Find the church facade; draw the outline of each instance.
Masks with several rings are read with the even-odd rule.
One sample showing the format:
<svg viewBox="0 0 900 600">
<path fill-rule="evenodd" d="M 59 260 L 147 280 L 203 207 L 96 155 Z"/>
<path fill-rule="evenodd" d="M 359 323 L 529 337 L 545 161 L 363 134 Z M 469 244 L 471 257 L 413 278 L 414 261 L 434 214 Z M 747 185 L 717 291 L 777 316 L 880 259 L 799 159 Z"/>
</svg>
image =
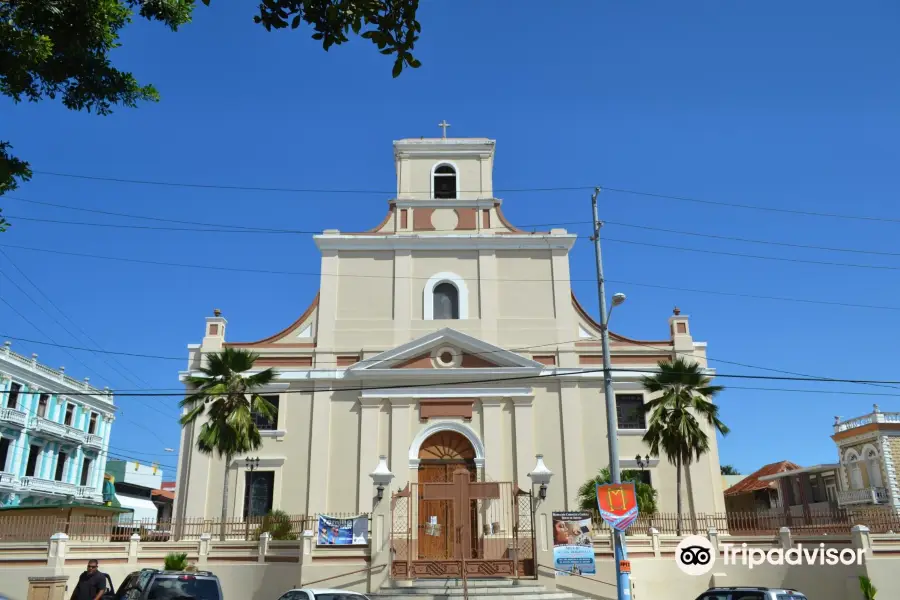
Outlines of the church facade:
<svg viewBox="0 0 900 600">
<path fill-rule="evenodd" d="M 275 508 L 295 515 L 368 513 L 379 503 L 370 475 L 383 455 L 393 478 L 385 497 L 416 483 L 452 480 L 462 468 L 477 482 L 496 482 L 530 492 L 538 454 L 553 474 L 542 501 L 547 510 L 577 510 L 579 487 L 608 464 L 607 439 L 599 326 L 572 295 L 568 258 L 577 237 L 563 229 L 526 233 L 507 221 L 493 192 L 494 141 L 478 138 L 403 139 L 394 142 L 397 192 L 383 221 L 367 232 L 328 230 L 314 237 L 322 256 L 320 290 L 296 321 L 260 340 L 243 342 L 229 339 L 226 318 L 218 312 L 207 319 L 202 343 L 189 345 L 186 376 L 201 366 L 204 354 L 230 347 L 258 352 L 257 368 L 275 367 L 278 378 L 260 393 L 278 407 L 276 420 L 258 420 L 264 439 L 251 464 L 241 455 L 230 463 L 196 452 L 197 425 L 183 428 L 177 477 L 175 518 L 220 517 L 224 478 L 229 477 L 228 515 L 237 520 Z M 659 491 L 659 511 L 674 513 L 676 473 L 665 456 L 646 459 L 648 449 L 641 439 L 647 424 L 640 406 L 648 400 L 639 377 L 680 352 L 706 366 L 706 343 L 693 341 L 688 317 L 677 312 L 660 322 L 661 339 L 642 341 L 611 333 L 614 372 L 621 468 L 635 469 Z M 724 512 L 716 435 L 707 428 L 712 450 L 691 467 L 684 489 L 685 508 L 701 513 Z"/>
</svg>

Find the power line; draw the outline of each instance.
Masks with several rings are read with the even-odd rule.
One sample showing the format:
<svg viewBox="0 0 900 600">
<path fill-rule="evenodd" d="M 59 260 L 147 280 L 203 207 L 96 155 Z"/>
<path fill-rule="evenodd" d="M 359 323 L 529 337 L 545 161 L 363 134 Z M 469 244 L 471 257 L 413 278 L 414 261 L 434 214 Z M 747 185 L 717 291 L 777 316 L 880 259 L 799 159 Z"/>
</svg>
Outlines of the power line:
<svg viewBox="0 0 900 600">
<path fill-rule="evenodd" d="M 143 180 L 84 175 L 37 170 L 32 170 L 34 174 L 46 175 L 60 177 L 133 184 L 175 187 L 264 192 L 339 194 L 369 194 L 388 195 L 397 194 L 396 190 L 358 189 L 295 188 L 279 187 L 244 186 L 216 184 L 199 184 L 179 182 L 170 182 L 154 180 Z M 518 188 L 495 189 L 496 192 L 543 192 L 566 191 L 582 191 L 588 189 L 592 189 L 597 186 L 570 186 L 564 187 Z M 478 193 L 482 190 L 461 190 L 460 193 Z M 403 192 L 408 194 L 421 193 L 431 193 L 431 189 L 420 192 Z"/>
<path fill-rule="evenodd" d="M 15 270 L 58 312 L 72 324 L 78 327 L 59 307 L 56 303 L 52 301 L 34 281 L 23 272 L 1 248 L 0 253 Z M 74 334 L 71 330 L 45 310 L 40 305 L 24 292 L 24 290 L 16 284 L 14 280 L 10 279 L 12 283 L 48 316 L 49 316 L 75 340 L 80 341 L 78 336 Z M 109 362 L 106 357 L 99 353 L 93 352 L 102 359 L 107 366 L 114 370 L 118 374 L 135 385 L 141 386 L 138 382 L 126 373 L 123 373 Z M 93 340 L 81 329 L 82 333 L 96 346 L 99 348 L 99 344 Z"/>
<path fill-rule="evenodd" d="M 56 343 L 38 341 L 30 339 L 7 335 L 0 333 L 0 337 L 11 340 L 19 341 L 41 345 L 51 346 L 66 349 L 78 350 L 103 354 L 155 359 L 164 360 L 172 360 L 185 361 L 187 357 L 169 357 L 165 356 L 104 350 L 85 347 L 80 346 L 64 345 Z M 2 301 L 12 308 L 4 298 L 0 297 L 0 301 Z M 16 312 L 22 317 L 21 313 Z"/>
<path fill-rule="evenodd" d="M 331 387 L 327 389 L 316 388 L 288 390 L 278 390 L 279 395 L 317 392 L 372 391 L 435 387 L 453 387 L 491 383 L 505 383 L 511 381 L 517 381 L 553 379 L 584 374 L 603 373 L 603 368 L 591 369 L 571 368 L 573 369 L 558 369 L 554 372 L 534 375 L 506 376 L 459 381 L 427 382 L 378 386 L 359 385 L 346 387 Z M 710 377 L 754 380 L 787 381 L 818 383 L 840 383 L 860 385 L 876 385 L 895 386 L 900 385 L 900 380 L 884 380 L 814 377 L 782 376 L 723 373 L 716 372 Z M 195 394 L 217 396 L 222 394 L 198 392 L 125 392 L 119 391 L 115 394 L 120 397 L 182 397 Z M 644 375 L 653 375 L 663 372 L 653 368 L 621 368 L 613 367 L 609 371 L 621 373 L 634 373 Z M 66 391 L 64 392 L 49 392 L 64 394 L 71 396 L 90 395 Z M 311 385 L 318 382 L 312 381 L 298 382 Z M 5 392 L 0 392 L 1 397 Z"/>
<path fill-rule="evenodd" d="M 233 267 L 179 263 L 122 257 L 107 256 L 8 244 L 0 244 L 0 247 L 53 254 L 159 266 L 273 275 L 322 277 L 322 273 Z M 900 307 L 892 306 L 838 302 L 819 300 L 727 292 L 719 290 L 706 290 L 608 279 L 608 281 L 628 285 L 687 292 L 749 298 L 846 307 L 897 311 Z M 388 276 L 357 274 L 323 274 L 329 277 L 352 277 L 398 279 L 428 279 L 424 277 L 406 276 Z M 500 281 L 535 282 L 547 282 L 551 279 L 505 279 Z M 569 278 L 568 282 L 594 281 L 587 278 Z M 639 243 L 630 241 L 624 243 Z M 561 279 L 555 281 L 567 281 Z"/>
<path fill-rule="evenodd" d="M 670 233 L 682 235 L 758 244 L 836 252 L 890 256 L 900 256 L 900 252 L 885 252 L 852 248 L 811 245 L 738 237 L 687 231 L 641 225 L 612 221 L 603 221 L 604 225 L 613 225 L 630 228 Z"/>
<path fill-rule="evenodd" d="M 701 199 L 693 197 L 672 195 L 647 192 L 629 189 L 601 186 L 602 191 L 609 191 L 632 195 L 679 201 L 744 209 L 774 212 L 799 215 L 868 221 L 900 223 L 900 219 L 885 217 L 874 217 L 858 215 L 819 212 L 744 204 L 734 203 Z"/>
<path fill-rule="evenodd" d="M 604 241 L 609 241 L 626 244 L 692 252 L 762 260 L 796 263 L 811 264 L 826 266 L 832 266 L 852 268 L 895 271 L 900 269 L 898 266 L 888 266 L 853 263 L 844 263 L 828 261 L 820 261 L 805 259 L 798 259 L 782 257 L 765 256 L 714 250 L 691 248 L 677 246 L 635 241 L 604 237 Z"/>
<path fill-rule="evenodd" d="M 214 184 L 200 184 L 94 176 L 38 170 L 33 170 L 35 174 L 59 177 L 133 184 L 175 187 L 263 192 L 337 194 L 376 194 L 393 195 L 397 194 L 397 190 L 303 188 L 245 186 Z M 657 193 L 631 189 L 606 186 L 600 185 L 601 190 L 631 195 L 734 208 L 830 218 L 880 222 L 900 223 L 900 219 L 896 218 L 821 212 L 709 200 L 689 196 Z M 568 186 L 555 187 L 495 189 L 494 192 L 549 192 L 594 190 L 598 185 Z M 430 189 L 417 192 L 403 192 L 410 194 L 431 194 Z M 468 190 L 460 193 L 478 193 L 482 190 Z"/>
</svg>

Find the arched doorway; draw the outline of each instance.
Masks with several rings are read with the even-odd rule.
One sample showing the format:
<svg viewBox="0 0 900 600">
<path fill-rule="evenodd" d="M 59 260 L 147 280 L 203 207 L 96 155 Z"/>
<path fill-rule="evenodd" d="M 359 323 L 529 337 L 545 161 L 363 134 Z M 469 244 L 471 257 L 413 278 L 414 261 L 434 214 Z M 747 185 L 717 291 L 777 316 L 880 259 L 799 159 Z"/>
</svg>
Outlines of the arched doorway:
<svg viewBox="0 0 900 600">
<path fill-rule="evenodd" d="M 455 471 L 461 468 L 465 468 L 470 472 L 471 480 L 476 480 L 477 472 L 475 460 L 476 454 L 471 442 L 462 434 L 454 431 L 440 431 L 431 435 L 421 444 L 418 456 L 419 460 L 418 479 L 419 483 L 432 482 L 450 482 Z"/>
<path fill-rule="evenodd" d="M 463 469 L 469 472 L 469 481 L 477 481 L 476 453 L 470 441 L 463 435 L 454 431 L 439 431 L 427 438 L 420 446 L 419 455 L 418 484 L 437 483 L 449 483 L 454 481 L 454 474 Z M 437 560 L 453 558 L 454 536 L 459 529 L 459 523 L 455 523 L 454 508 L 451 500 L 425 500 L 420 493 L 425 487 L 419 485 L 418 512 L 418 556 L 424 559 Z M 477 519 L 477 509 L 473 501 L 470 512 L 471 526 L 466 528 L 475 540 Z"/>
</svg>

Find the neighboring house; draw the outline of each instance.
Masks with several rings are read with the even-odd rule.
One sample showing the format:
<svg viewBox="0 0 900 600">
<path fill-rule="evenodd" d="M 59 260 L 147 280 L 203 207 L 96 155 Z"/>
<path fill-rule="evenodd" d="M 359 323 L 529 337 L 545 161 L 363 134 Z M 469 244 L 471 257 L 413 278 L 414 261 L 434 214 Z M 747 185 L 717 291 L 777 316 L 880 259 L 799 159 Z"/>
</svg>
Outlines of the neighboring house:
<svg viewBox="0 0 900 600">
<path fill-rule="evenodd" d="M 845 507 L 862 507 L 868 505 L 885 505 L 900 509 L 900 486 L 895 470 L 895 461 L 900 459 L 900 412 L 881 412 L 876 403 L 872 413 L 842 422 L 839 417 L 835 417 L 833 439 L 837 446 L 840 463 L 842 490 L 838 492 L 838 505 Z"/>
<path fill-rule="evenodd" d="M 727 510 L 731 512 L 763 512 L 784 513 L 789 511 L 795 516 L 834 509 L 837 505 L 837 498 L 839 487 L 838 478 L 839 464 L 826 464 L 809 467 L 802 467 L 790 461 L 782 461 L 766 465 L 724 491 Z"/>
<path fill-rule="evenodd" d="M 837 464 L 823 464 L 814 466 L 783 471 L 769 475 L 760 476 L 759 481 L 776 483 L 776 507 L 782 512 L 787 512 L 786 507 L 790 508 L 791 515 L 798 516 L 802 514 L 808 515 L 812 512 L 830 511 L 837 508 L 837 499 L 840 492 L 839 472 L 841 467 Z"/>
<path fill-rule="evenodd" d="M 746 475 L 722 475 L 722 489 L 725 490 L 735 485 L 747 477 Z"/>
<path fill-rule="evenodd" d="M 176 489 L 176 481 L 163 481 L 161 485 L 161 490 L 170 492 L 174 493 Z"/>
<path fill-rule="evenodd" d="M 146 465 L 138 462 L 118 460 L 110 460 L 107 465 L 107 472 L 113 479 L 117 499 L 123 508 L 132 509 L 133 513 L 129 514 L 123 514 L 120 519 L 120 525 L 129 526 L 147 525 L 154 526 L 158 518 L 159 507 L 154 501 L 154 491 L 158 491 L 162 483 L 162 471 L 157 465 Z"/>
<path fill-rule="evenodd" d="M 155 489 L 151 491 L 151 500 L 157 508 L 157 522 L 170 522 L 173 516 L 174 492 L 163 489 Z"/>
<path fill-rule="evenodd" d="M 726 509 L 730 512 L 748 512 L 767 511 L 779 507 L 779 496 L 778 487 L 775 482 L 767 480 L 761 480 L 762 477 L 779 473 L 800 469 L 800 466 L 789 461 L 782 461 L 766 465 L 748 475 L 724 491 Z"/>
<path fill-rule="evenodd" d="M 236 455 L 228 465 L 220 456 L 202 454 L 195 448 L 202 421 L 183 428 L 180 444 L 175 519 L 220 518 L 224 477 L 229 477 L 228 517 L 239 520 L 276 508 L 295 515 L 372 512 L 376 495 L 370 475 L 383 454 L 394 477 L 386 496 L 411 483 L 444 481 L 462 466 L 475 478 L 534 491 L 529 476 L 539 456 L 554 474 L 542 506 L 558 510 L 577 509 L 578 487 L 608 465 L 600 326 L 576 300 L 570 284 L 569 255 L 577 236 L 562 229 L 539 232 L 519 230 L 505 218 L 492 184 L 495 141 L 482 138 L 414 138 L 393 143 L 397 192 L 383 221 L 368 232 L 354 233 L 330 229 L 313 238 L 322 255 L 319 293 L 303 313 L 280 332 L 261 331 L 257 342 L 228 340 L 228 323 L 218 310 L 206 320 L 202 341 L 188 346 L 187 369 L 178 376 L 199 375 L 206 355 L 230 347 L 259 353 L 256 369 L 273 367 L 279 376 L 260 393 L 277 408 L 272 421 L 257 416 L 263 439 L 253 464 Z M 620 454 L 624 457 L 645 456 L 649 450 L 642 438 L 648 428 L 641 377 L 678 353 L 692 356 L 714 377 L 706 361 L 707 344 L 693 339 L 689 318 L 678 311 L 657 323 L 665 338 L 643 342 L 610 333 Z M 725 512 L 716 434 L 701 420 L 711 448 L 690 466 L 694 510 L 707 513 Z M 676 469 L 663 457 L 650 459 L 646 475 L 659 493 L 659 510 L 670 513 L 676 509 Z M 565 217 L 548 202 L 541 218 L 548 221 Z M 639 469 L 636 459 L 621 459 L 622 469 Z M 240 328 L 250 330 L 257 319 L 251 313 Z M 581 252 L 592 252 L 586 238 Z M 269 310 L 261 299 L 259 315 Z"/>
<path fill-rule="evenodd" d="M 66 375 L 62 366 L 57 370 L 39 363 L 35 354 L 28 358 L 11 350 L 11 343 L 7 341 L 0 350 L 0 507 L 37 506 L 64 503 L 102 503 L 103 478 L 115 408 L 112 394 L 108 389 L 100 390 L 89 385 L 87 377 L 81 382 Z"/>
</svg>

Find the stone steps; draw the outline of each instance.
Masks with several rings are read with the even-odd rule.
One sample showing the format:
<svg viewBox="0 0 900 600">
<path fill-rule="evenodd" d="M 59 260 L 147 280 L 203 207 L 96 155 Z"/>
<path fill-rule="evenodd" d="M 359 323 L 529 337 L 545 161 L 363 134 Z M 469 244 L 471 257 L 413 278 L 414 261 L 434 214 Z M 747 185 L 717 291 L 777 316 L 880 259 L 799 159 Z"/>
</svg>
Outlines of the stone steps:
<svg viewBox="0 0 900 600">
<path fill-rule="evenodd" d="M 501 598 L 510 598 L 514 600 L 580 600 L 580 597 L 572 593 L 551 591 L 540 585 L 534 580 L 486 579 L 469 579 L 467 583 L 469 600 L 497 600 Z M 396 582 L 383 586 L 377 593 L 367 594 L 373 600 L 460 600 L 464 594 L 462 579 L 437 579 L 435 580 L 416 580 L 410 585 L 403 585 Z"/>
</svg>

